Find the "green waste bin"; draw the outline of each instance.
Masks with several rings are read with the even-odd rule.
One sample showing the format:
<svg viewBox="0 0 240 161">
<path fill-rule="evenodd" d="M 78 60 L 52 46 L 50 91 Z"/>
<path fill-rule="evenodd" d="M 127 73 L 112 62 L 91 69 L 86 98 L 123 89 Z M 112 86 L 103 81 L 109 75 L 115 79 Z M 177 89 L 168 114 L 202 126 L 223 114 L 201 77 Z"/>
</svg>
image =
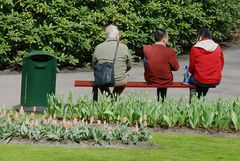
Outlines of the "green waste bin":
<svg viewBox="0 0 240 161">
<path fill-rule="evenodd" d="M 22 73 L 21 94 L 21 101 L 20 105 L 23 106 L 24 110 L 27 111 L 32 111 L 35 106 L 37 112 L 42 112 L 46 110 L 47 108 L 47 95 L 49 94 L 53 94 L 55 93 L 56 83 L 56 59 L 52 56 L 42 51 L 33 51 L 28 54 L 23 58 Z"/>
</svg>

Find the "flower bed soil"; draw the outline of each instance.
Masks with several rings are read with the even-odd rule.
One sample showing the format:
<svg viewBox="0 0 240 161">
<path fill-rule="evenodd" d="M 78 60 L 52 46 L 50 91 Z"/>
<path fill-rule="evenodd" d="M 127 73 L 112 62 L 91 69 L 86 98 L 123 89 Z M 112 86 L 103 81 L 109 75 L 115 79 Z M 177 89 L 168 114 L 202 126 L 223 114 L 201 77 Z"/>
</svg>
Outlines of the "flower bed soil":
<svg viewBox="0 0 240 161">
<path fill-rule="evenodd" d="M 32 140 L 25 139 L 18 137 L 16 137 L 9 141 L 8 144 L 20 144 L 24 145 L 24 144 L 36 146 L 49 146 L 60 147 L 79 148 L 165 148 L 157 144 L 153 144 L 153 143 L 148 141 L 144 142 L 134 142 L 136 143 L 131 142 L 128 144 L 124 144 L 120 141 L 114 141 L 110 142 L 102 141 L 99 143 L 97 143 L 93 141 L 81 141 L 80 143 L 76 143 L 72 141 L 66 140 L 60 142 L 44 140 L 43 139 L 36 142 Z M 7 142 L 3 142 L 1 143 L 5 143 Z"/>
</svg>

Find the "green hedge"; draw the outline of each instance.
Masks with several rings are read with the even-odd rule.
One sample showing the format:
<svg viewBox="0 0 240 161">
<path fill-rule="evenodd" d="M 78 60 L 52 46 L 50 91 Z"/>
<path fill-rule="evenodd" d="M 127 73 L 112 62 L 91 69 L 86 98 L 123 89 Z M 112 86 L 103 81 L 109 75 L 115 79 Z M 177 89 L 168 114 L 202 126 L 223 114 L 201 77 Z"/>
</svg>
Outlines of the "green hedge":
<svg viewBox="0 0 240 161">
<path fill-rule="evenodd" d="M 133 53 L 137 55 L 141 54 L 141 47 L 145 44 L 154 42 L 152 34 L 157 26 L 162 26 L 168 29 L 171 37 L 171 45 L 175 47 L 179 53 L 180 49 L 191 46 L 195 40 L 196 29 L 204 26 L 211 28 L 214 32 L 215 39 L 220 42 L 229 37 L 231 31 L 239 27 L 240 21 L 240 4 L 239 0 L 233 0 L 229 1 L 221 0 L 128 0 L 48 0 L 0 0 L 0 57 L 1 67 L 5 67 L 9 64 L 21 64 L 23 56 L 31 50 L 39 49 L 43 49 L 56 56 L 59 61 L 59 66 L 72 65 L 83 66 L 90 60 L 94 47 L 105 39 L 104 30 L 106 26 L 110 23 L 116 24 L 120 28 L 122 41 L 127 44 Z"/>
</svg>

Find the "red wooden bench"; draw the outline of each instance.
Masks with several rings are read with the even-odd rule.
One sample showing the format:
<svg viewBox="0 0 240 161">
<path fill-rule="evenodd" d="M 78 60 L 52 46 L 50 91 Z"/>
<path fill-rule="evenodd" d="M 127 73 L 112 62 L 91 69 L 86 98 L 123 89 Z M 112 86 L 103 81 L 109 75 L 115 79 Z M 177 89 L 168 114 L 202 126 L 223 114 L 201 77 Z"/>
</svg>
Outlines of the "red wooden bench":
<svg viewBox="0 0 240 161">
<path fill-rule="evenodd" d="M 152 85 L 145 83 L 147 82 L 127 82 L 129 83 L 125 84 L 125 88 L 189 88 L 190 90 L 190 99 L 193 94 L 195 94 L 196 90 L 196 86 L 192 85 L 191 84 L 187 85 L 181 82 L 175 82 L 172 84 L 167 85 L 151 84 Z M 77 87 L 92 87 L 93 96 L 93 100 L 96 101 L 98 100 L 98 87 L 96 86 L 94 86 L 94 81 L 82 80 L 76 80 L 74 86 Z"/>
</svg>

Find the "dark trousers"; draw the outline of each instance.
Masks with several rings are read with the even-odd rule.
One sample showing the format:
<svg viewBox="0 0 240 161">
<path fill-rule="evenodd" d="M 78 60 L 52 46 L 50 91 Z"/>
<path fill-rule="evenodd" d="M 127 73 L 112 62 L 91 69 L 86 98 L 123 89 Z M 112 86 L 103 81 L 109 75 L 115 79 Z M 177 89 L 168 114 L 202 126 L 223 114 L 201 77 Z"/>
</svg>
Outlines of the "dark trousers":
<svg viewBox="0 0 240 161">
<path fill-rule="evenodd" d="M 194 75 L 191 75 L 189 79 L 189 82 L 194 85 L 196 86 L 197 97 L 199 98 L 201 97 L 205 97 L 207 95 L 209 88 L 213 88 L 220 84 L 220 82 L 212 84 L 203 84 L 198 82 L 194 79 Z"/>
<path fill-rule="evenodd" d="M 160 96 L 161 94 L 161 99 L 163 103 L 165 99 L 167 94 L 167 88 L 157 88 L 157 98 L 159 102 L 160 100 Z"/>
<path fill-rule="evenodd" d="M 109 87 L 107 86 L 103 86 L 99 87 L 99 88 L 102 94 L 105 93 L 106 93 L 107 96 L 111 96 L 112 98 L 116 96 L 120 96 L 123 91 L 125 88 L 126 87 L 122 86 L 114 87 L 113 91 L 111 92 Z"/>
</svg>

